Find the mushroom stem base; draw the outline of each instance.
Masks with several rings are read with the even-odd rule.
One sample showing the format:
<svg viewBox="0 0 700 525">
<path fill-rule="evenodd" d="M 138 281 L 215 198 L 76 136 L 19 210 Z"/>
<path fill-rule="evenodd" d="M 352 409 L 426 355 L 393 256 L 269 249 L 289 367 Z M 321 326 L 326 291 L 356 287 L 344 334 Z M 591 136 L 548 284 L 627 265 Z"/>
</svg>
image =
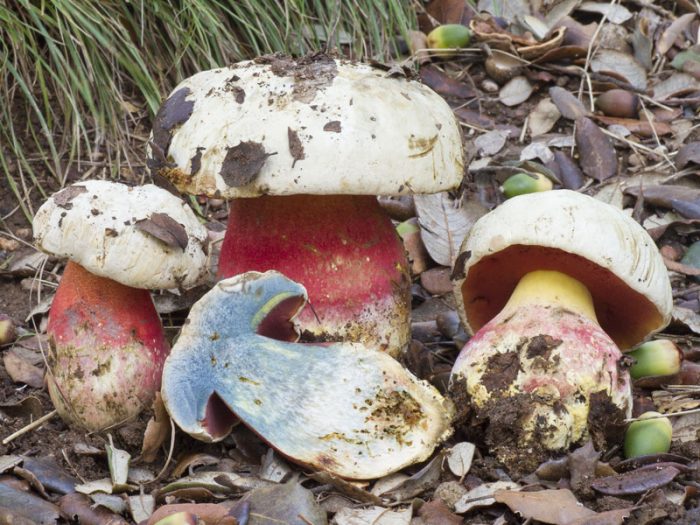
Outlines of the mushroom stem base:
<svg viewBox="0 0 700 525">
<path fill-rule="evenodd" d="M 162 368 L 169 349 L 160 320 L 148 291 L 128 287 L 106 278 L 95 276 L 77 264 L 68 262 L 50 309 L 47 331 L 50 338 L 48 386 L 50 397 L 60 416 L 67 422 L 96 432 L 119 424 L 135 416 L 151 403 L 160 387 Z"/>
<path fill-rule="evenodd" d="M 473 336 L 461 352 L 452 371 L 450 391 L 461 413 L 459 422 L 475 440 L 480 437 L 511 473 L 528 474 L 542 461 L 590 437 L 599 448 L 608 440 L 621 438 L 624 427 L 624 419 L 630 415 L 632 402 L 629 373 L 621 365 L 622 353 L 594 320 L 580 313 L 556 304 L 534 304 L 524 301 L 507 307 Z"/>
<path fill-rule="evenodd" d="M 396 357 L 409 343 L 410 282 L 404 249 L 392 223 L 373 196 L 311 195 L 289 196 L 269 196 L 231 201 L 227 234 L 222 245 L 218 274 L 221 279 L 253 270 L 258 271 L 277 270 L 293 280 L 302 283 L 308 291 L 310 303 L 297 318 L 304 339 L 320 341 L 355 341 L 379 348 Z"/>
</svg>

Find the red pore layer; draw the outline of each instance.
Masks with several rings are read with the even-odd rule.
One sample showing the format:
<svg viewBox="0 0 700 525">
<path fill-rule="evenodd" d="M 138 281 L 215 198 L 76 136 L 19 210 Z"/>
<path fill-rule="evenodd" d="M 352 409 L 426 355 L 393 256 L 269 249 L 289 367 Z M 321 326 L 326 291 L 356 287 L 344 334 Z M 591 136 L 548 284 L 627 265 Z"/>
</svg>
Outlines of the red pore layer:
<svg viewBox="0 0 700 525">
<path fill-rule="evenodd" d="M 582 257 L 556 249 L 534 246 L 514 245 L 481 260 L 469 269 L 467 277 L 462 286 L 462 291 L 467 318 L 474 332 L 483 326 L 503 308 L 522 276 L 534 270 L 556 270 L 571 276 L 584 284 L 592 294 L 596 313 L 601 326 L 620 348 L 627 349 L 644 339 L 648 333 L 661 324 L 661 317 L 656 307 L 645 297 L 631 288 L 611 272 Z"/>
<path fill-rule="evenodd" d="M 169 349 L 162 330 L 162 325 L 148 291 L 128 287 L 111 280 L 93 275 L 75 263 L 68 263 L 51 307 L 47 331 L 51 338 L 49 391 L 55 406 L 64 419 L 91 430 L 100 430 L 119 423 L 135 415 L 152 402 L 156 392 L 160 387 L 162 368 Z"/>
<path fill-rule="evenodd" d="M 403 247 L 391 222 L 373 196 L 330 196 L 299 195 L 231 200 L 228 230 L 221 251 L 218 276 L 224 278 L 248 271 L 277 270 L 306 287 L 311 305 L 302 311 L 298 319 L 303 330 L 320 339 L 362 341 L 396 355 L 408 341 L 410 330 L 408 319 L 410 304 L 408 266 Z"/>
</svg>

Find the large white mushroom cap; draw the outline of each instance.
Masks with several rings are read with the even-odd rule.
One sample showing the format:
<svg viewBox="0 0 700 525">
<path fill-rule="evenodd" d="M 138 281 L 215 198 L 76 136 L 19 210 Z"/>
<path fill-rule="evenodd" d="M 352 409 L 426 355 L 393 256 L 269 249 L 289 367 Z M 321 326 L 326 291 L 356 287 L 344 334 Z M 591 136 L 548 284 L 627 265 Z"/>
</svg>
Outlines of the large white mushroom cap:
<svg viewBox="0 0 700 525">
<path fill-rule="evenodd" d="M 33 224 L 34 237 L 37 247 L 45 252 L 74 261 L 94 274 L 114 280 L 131 287 L 149 289 L 161 289 L 178 287 L 189 288 L 203 282 L 207 271 L 205 247 L 207 231 L 184 201 L 165 190 L 153 185 L 130 187 L 120 183 L 98 180 L 92 180 L 74 184 L 56 193 L 45 202 L 36 213 Z"/>
<path fill-rule="evenodd" d="M 178 85 L 163 104 L 155 120 L 148 151 L 148 164 L 153 174 L 166 177 L 181 191 L 227 198 L 295 194 L 382 194 L 433 193 L 456 187 L 463 176 L 463 153 L 459 127 L 451 109 L 441 97 L 423 84 L 369 65 L 334 59 L 324 55 L 315 55 L 296 60 L 279 56 L 266 57 L 196 74 Z"/>
<path fill-rule="evenodd" d="M 478 220 L 464 241 L 453 272 L 455 296 L 467 327 L 475 332 L 499 312 L 522 276 L 533 270 L 558 270 L 583 282 L 592 294 L 598 319 L 602 327 L 622 349 L 629 348 L 667 325 L 671 318 L 672 294 L 667 271 L 655 243 L 643 228 L 621 210 L 588 196 L 567 190 L 556 190 L 519 196 L 509 200 Z"/>
</svg>

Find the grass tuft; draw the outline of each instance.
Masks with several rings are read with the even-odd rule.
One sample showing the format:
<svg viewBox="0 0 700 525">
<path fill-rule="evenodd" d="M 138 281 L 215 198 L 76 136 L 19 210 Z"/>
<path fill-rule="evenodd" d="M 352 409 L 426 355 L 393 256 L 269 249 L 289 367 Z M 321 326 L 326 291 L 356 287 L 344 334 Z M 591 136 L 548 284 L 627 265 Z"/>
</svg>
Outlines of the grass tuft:
<svg viewBox="0 0 700 525">
<path fill-rule="evenodd" d="M 387 59 L 397 36 L 416 26 L 410 0 L 130 0 L 50 0 L 0 0 L 0 166 L 6 177 L 0 184 L 0 191 L 6 186 L 29 221 L 34 213 L 32 202 L 63 186 L 76 173 L 93 175 L 97 168 L 110 177 L 119 177 L 124 163 L 141 158 L 146 132 L 162 98 L 176 83 L 195 72 L 271 52 L 302 54 L 313 51 L 339 48 L 353 58 Z"/>
</svg>

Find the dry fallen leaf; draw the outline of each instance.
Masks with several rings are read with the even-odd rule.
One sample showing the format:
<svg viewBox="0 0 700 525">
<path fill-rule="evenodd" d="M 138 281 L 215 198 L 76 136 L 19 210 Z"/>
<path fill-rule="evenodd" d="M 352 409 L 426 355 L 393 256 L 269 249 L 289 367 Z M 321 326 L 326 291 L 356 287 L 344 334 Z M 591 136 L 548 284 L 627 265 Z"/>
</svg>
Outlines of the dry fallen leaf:
<svg viewBox="0 0 700 525">
<path fill-rule="evenodd" d="M 579 152 L 580 161 L 584 173 L 598 181 L 603 181 L 613 176 L 617 173 L 617 155 L 613 145 L 609 139 L 592 120 L 584 117 L 576 120 L 576 141 Z"/>
<path fill-rule="evenodd" d="M 427 195 L 416 195 L 414 199 L 418 218 L 421 229 L 421 235 L 426 248 L 434 261 L 443 266 L 452 266 L 458 254 L 462 242 L 475 222 L 487 212 L 486 208 L 476 200 L 467 199 L 459 203 L 452 199 L 446 191 L 437 194 Z"/>
<path fill-rule="evenodd" d="M 591 12 L 606 15 L 608 21 L 614 24 L 622 24 L 628 20 L 633 16 L 631 12 L 622 5 L 605 2 L 599 2 L 585 1 L 578 8 L 579 11 Z"/>
<path fill-rule="evenodd" d="M 554 126 L 561 116 L 561 114 L 557 107 L 548 96 L 541 100 L 530 114 L 528 121 L 528 125 L 531 137 L 535 137 L 549 132 Z"/>
<path fill-rule="evenodd" d="M 422 505 L 418 512 L 418 515 L 422 520 L 425 525 L 460 525 L 463 521 L 461 517 L 451 512 L 447 505 L 442 501 L 438 499 L 434 499 Z"/>
<path fill-rule="evenodd" d="M 448 465 L 453 474 L 461 478 L 469 472 L 475 451 L 475 445 L 469 442 L 460 442 L 453 446 L 447 453 L 447 459 Z"/>
<path fill-rule="evenodd" d="M 403 511 L 393 511 L 383 507 L 375 507 L 377 506 L 364 509 L 360 509 L 342 508 L 334 517 L 333 521 L 334 525 L 409 525 L 411 522 L 412 512 L 410 508 Z"/>
<path fill-rule="evenodd" d="M 696 13 L 687 13 L 680 16 L 672 22 L 670 26 L 666 28 L 657 42 L 656 49 L 659 55 L 665 55 L 671 48 L 674 44 L 676 40 L 687 27 L 695 17 Z"/>
<path fill-rule="evenodd" d="M 520 489 L 519 485 L 515 483 L 506 481 L 496 481 L 498 482 L 483 483 L 463 495 L 455 505 L 455 512 L 459 514 L 463 514 L 474 508 L 492 506 L 496 501 L 493 496 L 497 492 L 501 492 L 505 490 L 516 491 Z"/>
<path fill-rule="evenodd" d="M 563 117 L 572 120 L 578 120 L 579 118 L 587 116 L 589 113 L 580 101 L 566 89 L 556 86 L 550 88 L 549 93 L 553 102 Z"/>
<path fill-rule="evenodd" d="M 572 521 L 595 516 L 595 512 L 585 507 L 579 502 L 571 491 L 567 489 L 547 490 L 527 492 L 519 491 L 499 490 L 494 495 L 495 501 L 506 504 L 511 510 L 526 518 L 537 520 L 548 524 L 565 525 Z"/>
<path fill-rule="evenodd" d="M 633 471 L 622 474 L 595 479 L 590 485 L 593 489 L 603 494 L 617 496 L 640 494 L 649 490 L 664 486 L 671 482 L 680 472 L 677 468 L 671 466 L 659 468 L 652 465 L 651 468 L 644 467 Z"/>
<path fill-rule="evenodd" d="M 153 410 L 154 414 L 148 422 L 144 434 L 141 453 L 141 459 L 147 463 L 155 460 L 158 451 L 170 432 L 170 419 L 166 411 L 159 392 L 157 392 L 153 404 Z"/>
<path fill-rule="evenodd" d="M 515 106 L 524 102 L 529 98 L 533 91 L 533 87 L 525 76 L 517 76 L 504 85 L 499 92 L 499 98 L 502 103 L 507 106 Z"/>
<path fill-rule="evenodd" d="M 690 162 L 700 165 L 700 142 L 694 141 L 695 142 L 690 142 L 683 145 L 678 152 L 675 158 L 675 162 L 677 170 L 682 170 Z"/>
<path fill-rule="evenodd" d="M 419 74 L 422 82 L 441 95 L 448 97 L 460 98 L 464 99 L 473 97 L 475 93 L 467 84 L 454 79 L 438 69 L 431 65 L 427 65 L 420 68 Z"/>
<path fill-rule="evenodd" d="M 58 502 L 60 509 L 69 517 L 82 525 L 128 525 L 127 521 L 117 514 L 100 505 L 93 506 L 93 502 L 89 497 L 75 492 L 64 496 Z"/>
<path fill-rule="evenodd" d="M 480 135 L 474 140 L 474 144 L 477 149 L 478 154 L 482 156 L 491 156 L 497 153 L 502 149 L 506 142 L 506 140 L 510 134 L 508 131 L 500 130 L 492 130 Z"/>
<path fill-rule="evenodd" d="M 24 383 L 34 388 L 42 388 L 44 373 L 42 369 L 32 364 L 17 353 L 12 349 L 4 353 L 3 358 L 3 362 L 6 371 L 12 380 L 16 383 Z"/>
<path fill-rule="evenodd" d="M 684 73 L 674 73 L 674 74 L 658 83 L 653 87 L 654 99 L 658 101 L 663 101 L 670 98 L 675 98 L 700 89 L 700 82 L 691 75 Z"/>
<path fill-rule="evenodd" d="M 602 49 L 596 53 L 591 62 L 591 68 L 593 72 L 605 74 L 624 80 L 637 89 L 645 90 L 647 86 L 647 73 L 643 66 L 631 55 L 618 51 L 610 49 Z"/>
</svg>

